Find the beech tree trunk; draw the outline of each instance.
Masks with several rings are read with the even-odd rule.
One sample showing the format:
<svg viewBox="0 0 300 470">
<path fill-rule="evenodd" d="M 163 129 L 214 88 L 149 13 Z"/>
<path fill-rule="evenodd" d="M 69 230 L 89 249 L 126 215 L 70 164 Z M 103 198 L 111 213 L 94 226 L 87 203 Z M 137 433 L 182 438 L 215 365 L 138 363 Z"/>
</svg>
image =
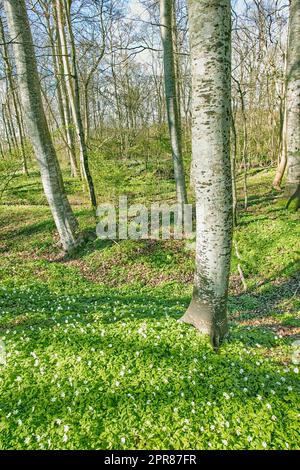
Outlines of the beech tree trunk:
<svg viewBox="0 0 300 470">
<path fill-rule="evenodd" d="M 231 15 L 230 0 L 189 0 L 189 15 L 192 69 L 192 95 L 193 99 L 192 124 L 193 178 L 195 187 L 197 224 L 196 229 L 196 270 L 193 297 L 190 305 L 182 320 L 195 326 L 200 332 L 210 335 L 214 348 L 218 348 L 220 342 L 228 330 L 227 319 L 227 301 L 232 239 L 232 192 L 230 148 L 231 104 Z"/>
<path fill-rule="evenodd" d="M 287 180 L 287 195 L 291 198 L 289 202 L 296 198 L 296 209 L 300 208 L 300 0 L 291 0 L 290 9 L 290 16 L 287 61 L 287 95 L 286 99 L 287 113 L 287 155 L 288 159 Z"/>
<path fill-rule="evenodd" d="M 174 168 L 174 174 L 178 204 L 182 206 L 187 202 L 187 197 L 182 152 L 181 129 L 180 116 L 178 102 L 176 76 L 176 65 L 174 57 L 174 43 L 172 29 L 174 14 L 174 0 L 160 0 L 160 12 L 161 34 L 163 47 L 164 63 L 165 94 L 166 98 L 167 113 L 169 130 L 172 152 Z"/>
<path fill-rule="evenodd" d="M 61 172 L 49 130 L 43 106 L 39 79 L 35 54 L 29 22 L 25 4 L 25 0 L 4 0 L 4 5 L 11 38 L 13 42 L 13 47 L 17 71 L 21 101 L 25 114 L 27 127 L 40 169 L 43 186 L 63 247 L 68 252 L 78 245 L 77 223 L 65 193 Z"/>
</svg>

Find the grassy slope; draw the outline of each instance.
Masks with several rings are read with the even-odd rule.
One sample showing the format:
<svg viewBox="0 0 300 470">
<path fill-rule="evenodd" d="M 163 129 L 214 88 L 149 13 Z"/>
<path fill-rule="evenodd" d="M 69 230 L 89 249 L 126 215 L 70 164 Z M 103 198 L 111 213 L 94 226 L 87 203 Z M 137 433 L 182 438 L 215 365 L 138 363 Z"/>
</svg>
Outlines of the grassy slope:
<svg viewBox="0 0 300 470">
<path fill-rule="evenodd" d="M 71 260 L 61 260 L 58 248 L 53 245 L 54 226 L 44 201 L 38 176 L 33 174 L 26 182 L 22 177 L 13 181 L 5 197 L 6 205 L 0 207 L 0 312 L 0 338 L 6 342 L 7 364 L 0 367 L 0 448 L 37 449 L 119 448 L 196 449 L 216 448 L 259 449 L 299 448 L 299 375 L 292 361 L 292 343 L 300 332 L 299 299 L 299 220 L 296 214 L 286 212 L 281 201 L 269 190 L 272 174 L 262 171 L 251 176 L 249 181 L 250 205 L 248 212 L 241 211 L 240 223 L 235 235 L 248 290 L 244 293 L 237 272 L 237 258 L 233 257 L 230 299 L 231 335 L 216 356 L 208 344 L 193 328 L 175 321 L 183 314 L 189 302 L 193 273 L 193 253 L 185 251 L 181 242 L 91 242 Z M 102 201 L 106 194 L 129 194 L 139 200 L 147 199 L 158 189 L 150 174 L 141 173 L 117 186 L 112 174 L 109 182 L 105 175 L 97 183 Z M 79 184 L 67 179 L 67 188 L 82 226 L 94 227 Z M 160 180 L 160 190 L 168 200 L 173 197 L 172 181 Z"/>
</svg>

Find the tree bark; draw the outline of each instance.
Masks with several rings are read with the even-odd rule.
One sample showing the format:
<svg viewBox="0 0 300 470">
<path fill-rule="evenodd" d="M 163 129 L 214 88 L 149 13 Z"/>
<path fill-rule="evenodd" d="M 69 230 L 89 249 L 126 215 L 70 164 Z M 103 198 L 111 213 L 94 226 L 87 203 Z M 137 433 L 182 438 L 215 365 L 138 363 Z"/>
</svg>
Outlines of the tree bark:
<svg viewBox="0 0 300 470">
<path fill-rule="evenodd" d="M 288 159 L 287 180 L 287 185 L 286 190 L 287 194 L 290 198 L 290 202 L 295 199 L 296 201 L 296 209 L 300 208 L 300 117 L 300 29 L 300 0 L 292 0 L 290 6 L 290 15 L 288 47 L 287 62 L 287 96 L 286 100 L 287 112 L 287 155 Z"/>
<path fill-rule="evenodd" d="M 72 250 L 78 245 L 77 223 L 65 193 L 62 177 L 54 147 L 49 130 L 42 102 L 41 91 L 32 36 L 25 4 L 25 0 L 4 0 L 4 4 L 11 38 L 13 42 L 13 47 L 20 91 L 20 96 L 26 119 L 28 130 L 40 169 L 43 186 L 63 247 L 67 252 Z"/>
<path fill-rule="evenodd" d="M 174 58 L 174 45 L 172 29 L 174 14 L 174 0 L 160 0 L 160 12 L 161 34 L 163 47 L 164 63 L 164 69 L 165 91 L 169 131 L 172 150 L 174 169 L 174 174 L 178 205 L 183 206 L 187 201 L 187 197 L 182 152 L 181 130 L 177 91 L 176 76 L 176 66 Z"/>
<path fill-rule="evenodd" d="M 231 17 L 230 0 L 189 0 L 189 15 L 192 69 L 192 92 L 193 96 L 192 127 L 193 177 L 195 185 L 197 225 L 196 226 L 196 268 L 193 297 L 190 305 L 182 320 L 193 325 L 201 332 L 210 335 L 213 346 L 217 349 L 228 330 L 227 319 L 227 302 L 232 240 L 232 190 L 230 150 L 231 102 Z"/>
</svg>

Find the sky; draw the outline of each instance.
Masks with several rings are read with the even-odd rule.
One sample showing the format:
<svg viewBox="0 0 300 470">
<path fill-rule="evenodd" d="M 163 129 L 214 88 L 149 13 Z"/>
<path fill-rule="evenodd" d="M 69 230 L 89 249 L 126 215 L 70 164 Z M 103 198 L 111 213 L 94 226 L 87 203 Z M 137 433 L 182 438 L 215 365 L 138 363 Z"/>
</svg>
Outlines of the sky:
<svg viewBox="0 0 300 470">
<path fill-rule="evenodd" d="M 143 20 L 146 21 L 150 18 L 149 17 L 148 13 L 138 0 L 128 0 L 130 14 L 135 17 L 138 17 Z"/>
<path fill-rule="evenodd" d="M 128 17 L 130 18 L 139 19 L 143 21 L 149 21 L 150 19 L 149 14 L 145 8 L 140 2 L 139 0 L 128 0 Z M 146 50 L 136 55 L 136 62 L 143 64 L 150 64 L 153 60 L 153 55 L 148 51 Z M 232 0 L 232 4 L 237 12 L 242 6 L 244 0 Z"/>
<path fill-rule="evenodd" d="M 139 19 L 143 21 L 148 21 L 150 20 L 150 16 L 146 9 L 141 4 L 138 0 L 128 0 L 129 8 L 129 10 L 128 17 L 136 19 Z M 145 65 L 151 64 L 153 61 L 153 54 L 148 50 L 144 50 L 136 55 L 136 62 Z M 141 22 L 141 28 L 142 26 L 143 22 L 142 24 Z"/>
</svg>

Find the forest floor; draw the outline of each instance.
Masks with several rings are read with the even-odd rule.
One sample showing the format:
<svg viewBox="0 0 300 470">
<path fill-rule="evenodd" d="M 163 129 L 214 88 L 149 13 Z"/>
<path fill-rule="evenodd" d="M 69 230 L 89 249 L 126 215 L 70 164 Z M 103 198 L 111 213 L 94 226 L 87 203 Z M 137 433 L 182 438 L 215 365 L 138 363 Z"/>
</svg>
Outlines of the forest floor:
<svg viewBox="0 0 300 470">
<path fill-rule="evenodd" d="M 249 180 L 249 208 L 243 211 L 241 193 L 239 223 L 234 236 L 240 259 L 233 253 L 229 306 L 230 335 L 216 355 L 208 342 L 191 327 L 177 321 L 188 306 L 192 288 L 194 254 L 180 241 L 91 241 L 70 259 L 63 259 L 53 241 L 55 229 L 42 193 L 38 175 L 34 173 L 27 179 L 20 177 L 11 182 L 0 207 L 0 339 L 6 351 L 6 364 L 0 365 L 0 449 L 295 449 L 300 447 L 299 419 L 300 415 L 299 386 L 299 367 L 295 359 L 297 352 L 293 344 L 300 336 L 299 215 L 285 210 L 284 202 L 271 188 L 272 170 L 252 171 Z M 67 189 L 82 227 L 94 230 L 95 224 L 81 192 L 80 183 L 66 178 Z M 142 175 L 132 188 L 126 180 L 118 191 L 142 199 L 144 179 Z M 247 285 L 245 293 L 237 269 L 238 262 L 242 268 Z M 163 182 L 167 200 L 172 181 Z M 102 195 L 109 194 L 105 186 Z"/>
</svg>

